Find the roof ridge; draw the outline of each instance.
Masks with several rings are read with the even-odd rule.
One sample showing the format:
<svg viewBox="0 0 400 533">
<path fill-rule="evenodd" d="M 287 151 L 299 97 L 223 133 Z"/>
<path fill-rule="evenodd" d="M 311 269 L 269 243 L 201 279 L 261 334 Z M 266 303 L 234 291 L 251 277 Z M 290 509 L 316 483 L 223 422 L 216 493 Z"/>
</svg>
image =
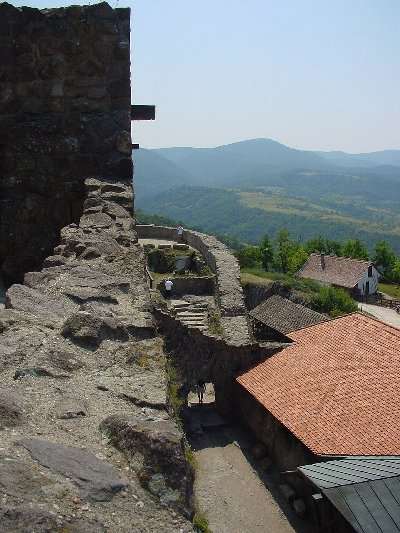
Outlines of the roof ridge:
<svg viewBox="0 0 400 533">
<path fill-rule="evenodd" d="M 335 254 L 328 254 L 317 252 L 312 252 L 309 257 L 314 256 L 321 256 L 333 258 L 340 260 L 348 260 L 361 263 L 367 263 L 374 264 L 374 262 L 370 259 L 364 259 L 354 258 L 347 256 L 339 256 Z"/>
</svg>

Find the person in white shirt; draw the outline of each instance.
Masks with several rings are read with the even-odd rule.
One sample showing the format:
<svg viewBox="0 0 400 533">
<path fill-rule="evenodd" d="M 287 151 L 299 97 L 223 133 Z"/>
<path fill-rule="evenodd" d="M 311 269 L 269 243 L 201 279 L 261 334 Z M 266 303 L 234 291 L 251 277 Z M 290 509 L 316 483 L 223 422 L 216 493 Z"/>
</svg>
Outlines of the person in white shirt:
<svg viewBox="0 0 400 533">
<path fill-rule="evenodd" d="M 173 286 L 173 283 L 168 277 L 165 281 L 164 286 L 165 284 L 165 293 L 167 298 L 169 298 L 171 294 Z"/>
<path fill-rule="evenodd" d="M 180 242 L 183 238 L 183 234 L 184 228 L 180 225 L 178 225 L 176 229 L 177 230 L 178 240 L 180 240 Z"/>
</svg>

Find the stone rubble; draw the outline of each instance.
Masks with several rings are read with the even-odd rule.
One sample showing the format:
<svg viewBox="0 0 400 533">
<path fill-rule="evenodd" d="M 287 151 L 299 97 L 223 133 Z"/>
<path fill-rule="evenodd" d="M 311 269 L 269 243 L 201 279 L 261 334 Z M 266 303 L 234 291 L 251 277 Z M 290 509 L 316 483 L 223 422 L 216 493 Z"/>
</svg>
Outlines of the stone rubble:
<svg viewBox="0 0 400 533">
<path fill-rule="evenodd" d="M 157 335 L 153 321 L 149 293 L 145 279 L 143 251 L 138 245 L 128 201 L 133 202 L 130 183 L 88 178 L 86 185 L 88 191 L 81 222 L 64 228 L 54 256 L 47 258 L 42 271 L 26 273 L 24 285 L 14 285 L 7 291 L 5 308 L 0 310 L 0 531 L 61 531 L 162 532 L 191 531 L 191 478 L 186 475 L 187 466 L 180 431 L 171 420 L 166 410 L 165 357 L 162 339 Z M 131 438 L 128 452 L 115 437 L 121 430 L 116 421 L 134 420 L 137 428 L 143 427 L 142 438 Z M 145 466 L 147 482 L 133 459 L 148 449 L 154 452 Z"/>
</svg>

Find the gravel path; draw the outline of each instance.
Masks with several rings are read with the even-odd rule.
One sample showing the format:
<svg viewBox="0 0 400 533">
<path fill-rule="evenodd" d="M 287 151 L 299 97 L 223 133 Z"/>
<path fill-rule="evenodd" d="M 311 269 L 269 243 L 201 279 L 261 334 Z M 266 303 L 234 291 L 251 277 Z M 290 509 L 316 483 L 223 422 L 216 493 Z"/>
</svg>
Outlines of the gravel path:
<svg viewBox="0 0 400 533">
<path fill-rule="evenodd" d="M 400 315 L 395 310 L 388 308 L 370 304 L 363 303 L 359 303 L 358 306 L 361 311 L 364 311 L 372 315 L 382 321 L 397 328 L 400 328 Z"/>
<path fill-rule="evenodd" d="M 196 438 L 192 443 L 197 463 L 197 469 L 195 487 L 195 495 L 198 506 L 202 513 L 207 517 L 211 531 L 215 533 L 281 533 L 306 532 L 305 525 L 288 509 L 282 510 L 285 506 L 285 502 L 278 502 L 275 498 L 277 491 L 272 487 L 272 493 L 264 484 L 246 456 L 246 449 L 250 444 L 247 436 L 241 429 L 227 426 L 209 431 Z"/>
</svg>

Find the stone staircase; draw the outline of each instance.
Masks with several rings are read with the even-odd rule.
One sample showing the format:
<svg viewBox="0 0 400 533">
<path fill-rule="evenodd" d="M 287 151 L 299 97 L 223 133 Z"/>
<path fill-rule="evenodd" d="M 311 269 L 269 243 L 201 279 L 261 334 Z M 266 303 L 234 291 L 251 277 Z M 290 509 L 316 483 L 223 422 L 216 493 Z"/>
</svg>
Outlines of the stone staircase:
<svg viewBox="0 0 400 533">
<path fill-rule="evenodd" d="M 197 328 L 203 331 L 208 328 L 208 304 L 204 301 L 189 302 L 184 300 L 170 300 L 170 310 L 174 316 L 187 326 Z"/>
</svg>

